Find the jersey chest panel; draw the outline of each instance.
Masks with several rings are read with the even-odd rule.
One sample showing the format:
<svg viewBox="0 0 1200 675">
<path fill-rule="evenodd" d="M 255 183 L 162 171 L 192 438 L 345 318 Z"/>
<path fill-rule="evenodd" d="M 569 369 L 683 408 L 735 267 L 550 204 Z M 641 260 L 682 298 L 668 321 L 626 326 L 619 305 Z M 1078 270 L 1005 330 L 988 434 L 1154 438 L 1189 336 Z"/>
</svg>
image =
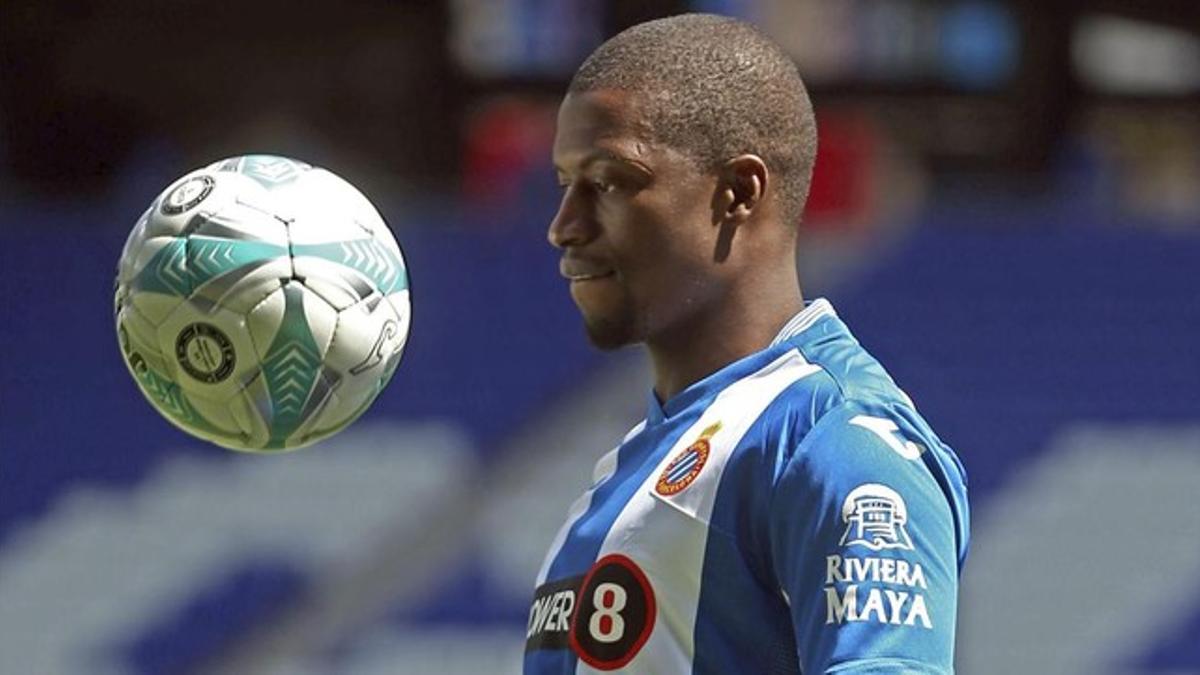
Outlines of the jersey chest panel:
<svg viewBox="0 0 1200 675">
<path fill-rule="evenodd" d="M 647 429 L 625 443 L 634 444 L 658 437 L 649 451 L 633 452 L 577 502 L 578 518 L 565 524 L 559 548 L 553 550 L 530 611 L 526 650 L 569 649 L 577 659 L 574 672 L 601 672 L 619 669 L 633 673 L 690 672 L 694 648 L 694 633 L 712 511 L 725 469 L 747 433 L 768 406 L 788 385 L 821 370 L 790 350 L 754 374 L 730 384 L 698 414 L 662 421 L 662 427 Z"/>
</svg>

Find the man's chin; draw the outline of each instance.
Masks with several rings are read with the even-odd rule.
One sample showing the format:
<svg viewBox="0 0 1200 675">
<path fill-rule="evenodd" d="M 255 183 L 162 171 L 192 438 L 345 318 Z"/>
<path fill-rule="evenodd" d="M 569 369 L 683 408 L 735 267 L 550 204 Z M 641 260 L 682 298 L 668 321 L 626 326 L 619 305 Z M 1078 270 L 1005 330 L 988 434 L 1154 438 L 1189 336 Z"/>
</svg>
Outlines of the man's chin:
<svg viewBox="0 0 1200 675">
<path fill-rule="evenodd" d="M 599 319 L 589 320 L 585 318 L 585 327 L 589 340 L 594 347 L 604 351 L 613 351 L 638 342 L 633 329 L 631 323 Z"/>
</svg>

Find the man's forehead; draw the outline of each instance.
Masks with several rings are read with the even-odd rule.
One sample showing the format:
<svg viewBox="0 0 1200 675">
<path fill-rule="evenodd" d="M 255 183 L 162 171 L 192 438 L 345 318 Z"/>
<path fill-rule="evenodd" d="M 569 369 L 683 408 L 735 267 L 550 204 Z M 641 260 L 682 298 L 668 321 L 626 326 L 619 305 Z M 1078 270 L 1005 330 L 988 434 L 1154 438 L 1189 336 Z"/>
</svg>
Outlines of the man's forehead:
<svg viewBox="0 0 1200 675">
<path fill-rule="evenodd" d="M 635 96 L 625 91 L 608 89 L 567 94 L 560 107 L 554 145 L 555 162 L 563 164 L 584 159 L 599 153 L 638 159 L 645 155 L 651 143 L 642 111 Z"/>
</svg>

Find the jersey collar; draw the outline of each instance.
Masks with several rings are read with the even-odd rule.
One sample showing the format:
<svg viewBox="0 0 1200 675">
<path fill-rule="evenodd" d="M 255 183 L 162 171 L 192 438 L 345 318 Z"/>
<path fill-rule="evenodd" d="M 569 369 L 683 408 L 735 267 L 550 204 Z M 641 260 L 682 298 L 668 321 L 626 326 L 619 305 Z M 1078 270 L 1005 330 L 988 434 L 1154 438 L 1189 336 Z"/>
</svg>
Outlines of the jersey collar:
<svg viewBox="0 0 1200 675">
<path fill-rule="evenodd" d="M 837 314 L 830 302 L 824 298 L 819 298 L 807 304 L 805 308 L 790 319 L 784 326 L 773 340 L 770 346 L 774 347 L 786 342 L 799 335 L 811 327 L 821 318 L 828 316 L 837 318 Z"/>
<path fill-rule="evenodd" d="M 820 298 L 806 304 L 805 308 L 787 322 L 767 348 L 731 363 L 712 374 L 692 384 L 666 402 L 661 404 L 652 387 L 649 393 L 646 420 L 649 427 L 688 409 L 698 402 L 711 399 L 728 386 L 765 366 L 789 349 L 795 346 L 796 338 L 814 326 L 824 317 L 838 317 L 828 300 Z"/>
</svg>

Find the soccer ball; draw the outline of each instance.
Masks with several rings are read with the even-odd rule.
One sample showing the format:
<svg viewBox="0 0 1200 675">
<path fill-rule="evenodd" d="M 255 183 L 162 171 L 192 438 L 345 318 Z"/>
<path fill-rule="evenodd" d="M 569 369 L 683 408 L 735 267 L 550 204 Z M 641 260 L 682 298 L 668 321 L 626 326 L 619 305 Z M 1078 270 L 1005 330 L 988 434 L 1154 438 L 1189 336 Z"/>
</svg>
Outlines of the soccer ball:
<svg viewBox="0 0 1200 675">
<path fill-rule="evenodd" d="M 188 433 L 234 450 L 271 451 L 297 448 L 329 436 L 346 427 L 370 406 L 396 370 L 408 335 L 411 316 L 408 276 L 402 252 L 381 216 L 357 189 L 331 172 L 286 157 L 251 155 L 222 160 L 183 176 L 158 196 L 137 222 L 127 240 L 118 265 L 115 300 L 116 329 L 125 361 L 141 392 L 164 417 Z"/>
</svg>

